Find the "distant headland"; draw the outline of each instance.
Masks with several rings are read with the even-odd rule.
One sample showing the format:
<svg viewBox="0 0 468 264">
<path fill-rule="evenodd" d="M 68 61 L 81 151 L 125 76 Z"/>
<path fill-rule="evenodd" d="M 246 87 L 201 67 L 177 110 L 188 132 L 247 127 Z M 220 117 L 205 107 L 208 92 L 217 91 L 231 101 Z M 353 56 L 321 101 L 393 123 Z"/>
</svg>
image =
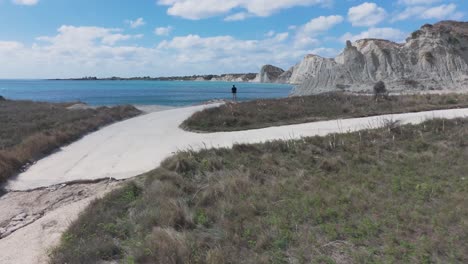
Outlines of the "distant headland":
<svg viewBox="0 0 468 264">
<path fill-rule="evenodd" d="M 61 80 L 84 81 L 225 81 L 248 82 L 255 82 L 258 74 L 256 73 L 237 73 L 235 74 L 227 74 L 215 75 L 211 74 L 207 75 L 178 76 L 164 77 L 152 77 L 148 76 L 142 77 L 131 77 L 127 78 L 119 77 L 115 77 L 101 78 L 89 76 L 79 78 L 57 79 L 49 79 L 52 80 Z"/>
</svg>

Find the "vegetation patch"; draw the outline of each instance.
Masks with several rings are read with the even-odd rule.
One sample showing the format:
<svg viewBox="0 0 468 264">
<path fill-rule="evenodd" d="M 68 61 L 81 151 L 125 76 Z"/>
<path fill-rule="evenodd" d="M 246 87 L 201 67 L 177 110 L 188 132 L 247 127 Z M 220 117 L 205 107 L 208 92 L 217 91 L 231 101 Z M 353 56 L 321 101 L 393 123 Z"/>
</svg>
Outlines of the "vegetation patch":
<svg viewBox="0 0 468 264">
<path fill-rule="evenodd" d="M 142 112 L 131 106 L 103 107 L 95 109 L 78 109 L 70 110 L 66 108 L 72 104 L 59 104 L 24 101 L 13 101 L 0 98 L 0 182 L 4 181 L 9 177 L 19 172 L 21 168 L 30 164 L 64 145 L 76 140 L 86 134 L 111 123 L 135 116 Z"/>
<path fill-rule="evenodd" d="M 468 179 L 466 175 L 468 168 L 468 120 L 435 120 L 416 126 L 399 126 L 395 122 L 382 129 L 288 141 L 279 141 L 253 145 L 236 145 L 231 149 L 209 149 L 198 152 L 182 152 L 167 160 L 157 169 L 92 204 L 69 229 L 62 239 L 62 244 L 51 253 L 51 263 L 98 263 L 102 261 L 117 261 L 123 263 L 381 263 L 467 263 L 468 218 Z"/>
<path fill-rule="evenodd" d="M 385 100 L 378 100 L 371 96 L 359 96 L 342 93 L 329 93 L 318 95 L 277 99 L 260 100 L 238 103 L 230 103 L 214 108 L 208 109 L 195 113 L 180 126 L 186 130 L 203 132 L 235 131 L 253 129 L 326 120 L 342 118 L 362 117 L 375 115 L 424 111 L 443 109 L 468 107 L 468 95 L 464 94 L 432 95 L 428 94 L 424 95 L 385 96 Z"/>
</svg>

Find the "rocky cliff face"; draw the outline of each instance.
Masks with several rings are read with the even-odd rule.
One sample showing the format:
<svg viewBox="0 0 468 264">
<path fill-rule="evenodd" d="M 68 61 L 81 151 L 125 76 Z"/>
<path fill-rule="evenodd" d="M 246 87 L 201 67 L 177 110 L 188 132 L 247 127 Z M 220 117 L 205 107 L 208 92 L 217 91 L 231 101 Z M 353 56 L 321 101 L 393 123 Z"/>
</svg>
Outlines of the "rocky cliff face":
<svg viewBox="0 0 468 264">
<path fill-rule="evenodd" d="M 256 80 L 262 83 L 274 83 L 278 82 L 279 77 L 285 72 L 284 70 L 278 67 L 271 65 L 267 65 L 263 66 Z"/>
<path fill-rule="evenodd" d="M 376 39 L 365 39 L 354 42 L 356 43 L 347 42 L 346 47 L 342 53 L 334 59 L 328 59 L 313 55 L 309 55 L 300 63 L 289 70 L 291 76 L 288 82 L 298 85 L 293 92 L 294 95 L 304 95 L 337 90 L 343 90 L 355 92 L 371 92 L 374 84 L 381 80 L 385 82 L 388 90 L 395 92 L 405 92 L 425 90 L 468 90 L 468 22 L 443 21 L 434 25 L 425 25 L 419 30 L 411 34 L 404 44 L 400 44 L 389 41 Z"/>
<path fill-rule="evenodd" d="M 313 55 L 307 55 L 302 61 L 290 69 L 291 73 L 291 76 L 288 82 L 295 85 L 299 85 L 305 82 L 306 80 L 314 78 L 320 79 L 322 77 L 327 75 L 329 70 L 331 69 L 334 64 L 334 60 L 332 59 L 323 58 L 319 56 Z"/>
</svg>

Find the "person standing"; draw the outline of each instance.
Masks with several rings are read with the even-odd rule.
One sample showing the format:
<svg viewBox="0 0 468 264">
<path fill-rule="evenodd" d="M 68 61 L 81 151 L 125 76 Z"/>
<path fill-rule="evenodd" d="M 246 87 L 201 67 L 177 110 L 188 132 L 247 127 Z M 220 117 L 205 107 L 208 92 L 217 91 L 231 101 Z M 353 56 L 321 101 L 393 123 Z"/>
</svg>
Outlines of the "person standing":
<svg viewBox="0 0 468 264">
<path fill-rule="evenodd" d="M 233 101 L 237 101 L 237 88 L 234 84 L 232 88 L 231 91 L 232 89 Z"/>
</svg>

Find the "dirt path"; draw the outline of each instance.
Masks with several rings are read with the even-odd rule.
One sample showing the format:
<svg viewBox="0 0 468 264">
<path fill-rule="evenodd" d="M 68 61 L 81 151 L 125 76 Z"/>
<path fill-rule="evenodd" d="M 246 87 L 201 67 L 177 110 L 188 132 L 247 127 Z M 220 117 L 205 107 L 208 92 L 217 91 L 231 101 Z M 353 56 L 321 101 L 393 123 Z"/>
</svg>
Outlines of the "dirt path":
<svg viewBox="0 0 468 264">
<path fill-rule="evenodd" d="M 14 264 L 47 263 L 48 257 L 48 250 L 58 244 L 61 236 L 67 228 L 69 224 L 76 220 L 79 214 L 89 203 L 121 185 L 123 183 L 113 180 L 106 180 L 93 183 L 71 184 L 64 184 L 28 191 L 12 192 L 8 193 L 0 198 L 0 243 L 0 263 L 5 264 Z"/>
</svg>

